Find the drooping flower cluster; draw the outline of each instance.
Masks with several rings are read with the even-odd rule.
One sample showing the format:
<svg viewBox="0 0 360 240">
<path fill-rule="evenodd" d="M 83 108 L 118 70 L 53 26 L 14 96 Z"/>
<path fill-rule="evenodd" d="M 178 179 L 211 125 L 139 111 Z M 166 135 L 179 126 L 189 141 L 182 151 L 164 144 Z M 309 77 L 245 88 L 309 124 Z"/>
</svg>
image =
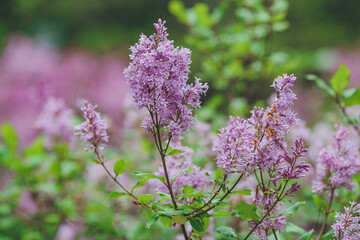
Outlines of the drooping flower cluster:
<svg viewBox="0 0 360 240">
<path fill-rule="evenodd" d="M 182 131 L 186 131 L 192 126 L 195 119 L 193 115 L 193 109 L 200 109 L 200 95 L 205 94 L 208 88 L 207 84 L 200 83 L 197 77 L 194 84 L 187 84 L 189 71 L 190 57 L 190 49 L 184 48 L 174 47 L 173 41 L 167 39 L 168 35 L 165 26 L 165 21 L 160 20 L 154 25 L 157 32 L 149 37 L 141 35 L 139 42 L 131 48 L 132 53 L 130 57 L 131 62 L 124 72 L 131 90 L 131 93 L 139 109 L 146 107 L 150 114 L 143 122 L 143 126 L 146 131 L 150 132 L 153 126 L 161 128 L 165 128 L 166 133 L 170 136 L 179 136 Z"/>
<path fill-rule="evenodd" d="M 255 142 L 256 137 L 255 132 L 255 128 L 247 121 L 238 117 L 230 117 L 229 121 L 226 127 L 221 129 L 217 139 L 215 140 L 213 149 L 218 151 L 217 162 L 217 166 L 222 168 L 228 174 L 231 172 L 239 172 L 246 173 L 247 170 L 254 167 L 253 162 L 256 152 L 254 151 L 256 147 Z"/>
<path fill-rule="evenodd" d="M 171 148 L 183 151 L 184 152 L 173 155 L 166 156 L 166 163 L 168 171 L 169 177 L 172 181 L 172 187 L 175 195 L 182 193 L 181 189 L 187 185 L 195 189 L 200 191 L 209 184 L 211 183 L 208 178 L 205 174 L 205 172 L 210 172 L 202 169 L 194 164 L 192 162 L 193 149 L 186 147 L 182 146 L 180 142 L 180 138 L 177 138 L 172 141 Z M 168 193 L 168 190 L 164 184 L 160 183 L 157 187 L 157 191 Z M 161 176 L 165 176 L 163 167 L 160 167 L 156 175 Z"/>
<path fill-rule="evenodd" d="M 68 142 L 72 139 L 73 135 L 73 127 L 71 123 L 71 119 L 73 116 L 73 111 L 65 105 L 64 99 L 58 99 L 50 97 L 47 100 L 35 124 L 36 128 L 40 129 L 44 133 L 45 139 L 45 145 L 50 148 L 56 142 Z"/>
<path fill-rule="evenodd" d="M 105 143 L 107 143 L 109 138 L 106 131 L 108 127 L 106 121 L 102 119 L 99 113 L 95 111 L 97 105 L 93 105 L 85 101 L 84 107 L 81 108 L 85 119 L 85 121 L 79 125 L 74 128 L 76 132 L 75 134 L 80 136 L 81 141 L 85 141 L 89 143 L 85 150 L 91 150 L 100 155 L 101 155 Z"/>
<path fill-rule="evenodd" d="M 360 206 L 358 203 L 354 202 L 350 202 L 350 207 L 345 207 L 345 213 L 342 213 L 336 212 L 335 217 L 336 221 L 337 222 L 331 226 L 334 230 L 334 237 L 338 240 L 359 240 L 360 238 Z"/>
<path fill-rule="evenodd" d="M 350 131 L 343 125 L 339 125 L 341 126 L 336 126 L 336 132 L 333 136 L 333 140 L 331 145 L 321 150 L 318 156 L 318 162 L 316 168 L 316 179 L 313 183 L 313 192 L 322 193 L 327 190 L 338 188 L 345 185 L 349 190 L 353 188 L 353 185 L 351 183 L 351 178 L 360 171 L 360 162 L 358 146 L 352 141 L 348 138 Z"/>
</svg>

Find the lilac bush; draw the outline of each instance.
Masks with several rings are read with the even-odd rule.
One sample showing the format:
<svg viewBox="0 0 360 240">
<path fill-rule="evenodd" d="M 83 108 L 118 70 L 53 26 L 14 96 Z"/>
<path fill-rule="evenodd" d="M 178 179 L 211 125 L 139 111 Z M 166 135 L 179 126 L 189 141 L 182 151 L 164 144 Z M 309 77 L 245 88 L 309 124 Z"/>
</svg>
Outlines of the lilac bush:
<svg viewBox="0 0 360 240">
<path fill-rule="evenodd" d="M 97 158 L 96 163 L 100 164 L 114 181 L 124 191 L 109 193 L 112 198 L 129 196 L 134 204 L 142 209 L 146 209 L 146 215 L 149 219 L 146 225 L 150 226 L 160 219 L 165 226 L 178 228 L 185 239 L 204 238 L 211 218 L 233 216 L 248 222 L 248 231 L 237 233 L 235 229 L 224 226 L 216 228 L 217 232 L 228 237 L 246 240 L 253 236 L 259 239 L 278 238 L 287 227 L 287 216 L 292 216 L 303 202 L 298 202 L 288 208 L 285 199 L 292 199 L 302 186 L 300 181 L 310 169 L 311 165 L 305 162 L 307 147 L 302 137 L 310 139 L 308 132 L 289 135 L 290 130 L 296 126 L 305 129 L 305 123 L 300 121 L 293 110 L 293 106 L 296 96 L 292 89 L 296 80 L 296 76 L 284 74 L 276 78 L 271 86 L 275 91 L 274 97 L 266 108 L 255 107 L 250 113 L 250 117 L 246 119 L 230 115 L 227 125 L 220 129 L 212 148 L 217 152 L 216 161 L 217 168 L 214 172 L 193 164 L 193 149 L 182 145 L 183 134 L 188 132 L 194 125 L 196 120 L 195 110 L 200 109 L 200 97 L 206 94 L 209 86 L 196 78 L 194 82 L 189 84 L 190 49 L 175 47 L 173 41 L 169 40 L 164 21 L 159 20 L 154 26 L 157 32 L 149 37 L 141 35 L 138 43 L 131 47 L 130 63 L 124 72 L 134 101 L 139 109 L 145 109 L 147 113 L 142 125 L 146 132 L 150 133 L 160 160 L 153 163 L 160 167 L 154 173 L 134 171 L 133 175 L 141 179 L 132 187 L 126 186 L 117 178 L 126 170 L 125 159 L 117 160 L 112 173 L 105 164 L 106 159 L 102 151 L 109 138 L 106 132 L 107 124 L 95 110 L 96 106 L 86 103 L 82 110 L 86 121 L 75 128 L 82 141 L 88 142 L 87 150 L 93 151 Z M 345 126 L 339 125 L 332 144 L 320 152 L 314 188 L 316 192 L 330 191 L 331 199 L 325 212 L 325 218 L 317 238 L 321 239 L 327 218 L 331 212 L 331 205 L 335 189 L 344 185 L 352 189 L 350 178 L 360 170 L 358 151 L 358 146 L 347 140 L 348 132 Z M 153 192 L 139 195 L 135 191 L 151 179 L 156 182 L 155 197 Z M 251 199 L 229 203 L 228 197 L 251 195 Z M 298 227 L 303 239 L 309 239 L 314 234 L 314 230 L 307 232 Z M 251 190 L 237 188 L 242 185 L 242 181 L 254 182 Z M 343 216 L 337 215 L 339 219 Z"/>
</svg>

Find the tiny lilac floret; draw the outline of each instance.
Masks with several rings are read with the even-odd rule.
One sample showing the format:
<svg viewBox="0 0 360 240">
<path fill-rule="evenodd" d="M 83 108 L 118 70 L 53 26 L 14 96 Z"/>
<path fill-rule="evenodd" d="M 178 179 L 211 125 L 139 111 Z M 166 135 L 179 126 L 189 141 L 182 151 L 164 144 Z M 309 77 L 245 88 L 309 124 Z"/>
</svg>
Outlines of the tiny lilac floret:
<svg viewBox="0 0 360 240">
<path fill-rule="evenodd" d="M 81 108 L 85 119 L 85 121 L 79 125 L 74 128 L 76 132 L 75 134 L 80 136 L 81 141 L 84 141 L 89 143 L 85 150 L 89 150 L 93 151 L 97 154 L 101 155 L 105 143 L 107 143 L 109 138 L 106 131 L 108 126 L 105 120 L 101 119 L 100 113 L 95 111 L 97 105 L 93 105 L 85 101 L 84 107 Z"/>
<path fill-rule="evenodd" d="M 182 132 L 186 131 L 193 126 L 195 120 L 194 111 L 200 108 L 200 95 L 204 95 L 208 88 L 208 84 L 202 84 L 197 77 L 194 84 L 187 84 L 188 76 L 190 72 L 189 66 L 191 62 L 190 57 L 191 53 L 189 49 L 185 48 L 174 47 L 173 41 L 169 40 L 164 21 L 159 20 L 154 26 L 157 32 L 149 37 L 141 35 L 138 43 L 131 47 L 130 64 L 124 71 L 133 98 L 139 109 L 146 108 L 150 114 L 143 122 L 143 127 L 147 132 L 151 132 L 154 127 L 165 129 L 166 135 L 171 136 L 179 136 Z"/>
</svg>

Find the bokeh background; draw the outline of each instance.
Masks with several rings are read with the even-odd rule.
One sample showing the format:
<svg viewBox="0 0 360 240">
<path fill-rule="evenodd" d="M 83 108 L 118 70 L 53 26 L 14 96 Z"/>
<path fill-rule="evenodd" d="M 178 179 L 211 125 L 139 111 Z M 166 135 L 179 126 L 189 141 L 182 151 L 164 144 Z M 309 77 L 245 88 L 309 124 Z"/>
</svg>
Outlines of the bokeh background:
<svg viewBox="0 0 360 240">
<path fill-rule="evenodd" d="M 360 85 L 360 2 L 356 0 L 301 0 L 241 0 L 201 1 L 95 0 L 6 0 L 1 2 L 0 15 L 0 124 L 9 123 L 16 129 L 17 147 L 12 154 L 2 147 L 0 153 L 0 188 L 2 192 L 0 211 L 0 239 L 139 239 L 151 239 L 141 230 L 145 223 L 140 221 L 130 227 L 124 223 L 124 219 L 135 219 L 137 209 L 127 203 L 108 200 L 100 182 L 109 182 L 100 169 L 88 166 L 92 156 L 70 150 L 77 142 L 69 136 L 65 141 L 72 142 L 65 148 L 55 148 L 49 137 L 53 136 L 57 118 L 45 115 L 46 109 L 71 108 L 72 125 L 78 124 L 80 109 L 85 99 L 98 104 L 98 109 L 109 122 L 112 150 L 107 153 L 109 157 L 126 156 L 127 168 L 156 169 L 158 165 L 149 160 L 155 156 L 151 140 L 145 137 L 139 126 L 142 116 L 132 103 L 123 71 L 128 64 L 129 47 L 137 42 L 140 34 L 151 35 L 154 31 L 153 24 L 160 18 L 167 21 L 168 32 L 176 45 L 191 48 L 192 60 L 190 81 L 197 75 L 211 87 L 197 116 L 201 122 L 194 131 L 189 133 L 187 141 L 198 149 L 194 162 L 203 166 L 214 166 L 214 154 L 211 150 L 211 141 L 200 141 L 199 136 L 213 136 L 231 115 L 247 116 L 254 105 L 265 106 L 271 94 L 269 86 L 275 77 L 283 73 L 293 73 L 297 76 L 296 91 L 298 95 L 296 110 L 301 118 L 318 134 L 330 131 L 329 127 L 316 125 L 319 121 L 332 122 L 339 118 L 333 113 L 334 105 L 311 81 L 306 80 L 306 74 L 316 74 L 327 81 L 340 64 L 346 64 L 351 71 L 350 86 L 355 87 Z M 151 234 L 158 234 L 158 239 L 166 238 L 169 230 L 156 226 Z M 66 169 L 58 166 L 58 159 L 65 161 Z M 53 162 L 48 166 L 42 162 L 50 157 Z M 69 193 L 65 186 L 73 187 L 77 191 Z M 120 209 L 116 216 L 111 209 Z M 114 185 L 108 184 L 105 189 L 112 189 Z M 50 187 L 43 182 L 55 182 Z M 84 192 L 91 196 L 91 200 L 87 199 Z M 23 170 L 24 160 L 28 167 Z M 123 181 L 132 181 L 130 176 Z"/>
</svg>

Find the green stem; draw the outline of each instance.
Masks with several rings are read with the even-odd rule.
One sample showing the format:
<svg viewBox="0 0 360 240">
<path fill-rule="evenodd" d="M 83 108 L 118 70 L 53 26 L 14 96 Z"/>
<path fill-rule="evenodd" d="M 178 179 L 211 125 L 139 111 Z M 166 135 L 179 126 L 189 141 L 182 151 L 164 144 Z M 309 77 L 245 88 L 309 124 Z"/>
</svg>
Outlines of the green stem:
<svg viewBox="0 0 360 240">
<path fill-rule="evenodd" d="M 331 206 L 333 201 L 335 188 L 331 188 L 331 197 L 330 195 L 329 205 L 324 217 L 323 223 L 318 236 L 317 239 L 317 240 L 321 240 L 320 239 L 322 235 L 326 225 L 327 219 L 331 211 Z"/>
</svg>

